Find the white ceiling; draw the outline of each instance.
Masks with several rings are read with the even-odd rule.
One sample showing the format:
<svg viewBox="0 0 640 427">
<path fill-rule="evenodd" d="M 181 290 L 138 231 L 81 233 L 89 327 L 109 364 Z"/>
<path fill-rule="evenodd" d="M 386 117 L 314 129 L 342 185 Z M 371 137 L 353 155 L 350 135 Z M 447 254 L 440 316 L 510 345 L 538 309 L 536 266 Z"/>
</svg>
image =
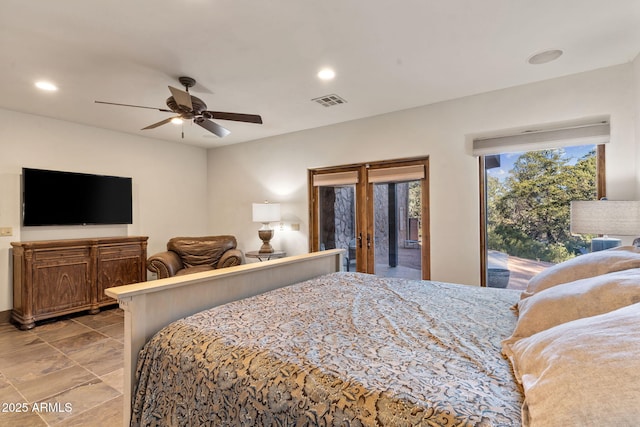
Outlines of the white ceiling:
<svg viewBox="0 0 640 427">
<path fill-rule="evenodd" d="M 268 0 L 0 0 L 0 107 L 159 139 L 207 147 L 236 143 L 375 115 L 632 61 L 640 51 L 640 0 Z M 232 132 L 222 140 L 193 124 L 184 124 L 184 140 L 179 126 L 168 124 L 152 130 L 139 130 L 172 115 L 160 111 L 95 104 L 95 100 L 164 108 L 169 86 L 180 87 L 177 76 L 191 76 L 199 82 L 190 92 L 206 102 L 209 110 L 261 114 L 264 125 L 217 121 Z M 525 59 L 533 53 L 550 48 L 562 48 L 566 54 L 553 63 L 530 66 Z M 330 93 L 340 95 L 348 103 L 327 109 L 310 100 Z M 45 94 L 33 86 L 39 78 L 57 83 L 59 91 Z M 315 76 L 319 69 L 330 66 L 338 73 L 332 82 L 322 82 Z"/>
</svg>

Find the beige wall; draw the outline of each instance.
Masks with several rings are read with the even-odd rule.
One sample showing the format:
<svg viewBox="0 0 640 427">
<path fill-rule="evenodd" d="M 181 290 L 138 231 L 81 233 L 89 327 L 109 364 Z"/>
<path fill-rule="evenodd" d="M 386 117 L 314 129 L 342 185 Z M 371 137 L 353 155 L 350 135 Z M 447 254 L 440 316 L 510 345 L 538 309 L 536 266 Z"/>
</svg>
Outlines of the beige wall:
<svg viewBox="0 0 640 427">
<path fill-rule="evenodd" d="M 257 224 L 251 223 L 251 203 L 266 200 L 281 202 L 284 221 L 301 223 L 301 231 L 277 231 L 272 244 L 294 255 L 308 251 L 308 219 L 306 174 L 307 168 L 426 155 L 430 156 L 431 256 L 433 279 L 460 283 L 479 284 L 480 266 L 479 241 L 478 160 L 469 153 L 473 135 L 608 114 L 611 118 L 611 142 L 606 150 L 608 194 L 610 199 L 631 199 L 637 194 L 637 165 L 634 118 L 634 97 L 632 93 L 634 70 L 631 64 L 618 66 L 388 114 L 251 142 L 208 150 L 209 179 L 210 227 L 214 232 L 229 232 L 237 235 L 244 251 L 258 248 Z M 264 120 L 269 121 L 268 112 L 264 112 Z"/>
<path fill-rule="evenodd" d="M 132 235 L 149 235 L 149 252 L 162 250 L 168 238 L 177 234 L 206 234 L 208 222 L 206 178 L 207 174 L 206 153 L 204 149 L 150 139 L 0 109 L 0 227 L 13 227 L 13 237 L 0 237 L 0 312 L 12 308 L 10 245 L 11 241 Z M 123 226 L 20 227 L 20 176 L 22 167 L 29 167 L 133 177 L 133 225 Z"/>
</svg>

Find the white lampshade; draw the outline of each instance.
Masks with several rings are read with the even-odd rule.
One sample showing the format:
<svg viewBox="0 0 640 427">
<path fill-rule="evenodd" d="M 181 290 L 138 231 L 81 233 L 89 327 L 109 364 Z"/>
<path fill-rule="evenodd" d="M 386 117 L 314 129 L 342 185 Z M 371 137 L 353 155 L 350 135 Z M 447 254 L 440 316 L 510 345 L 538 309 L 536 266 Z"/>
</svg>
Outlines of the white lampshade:
<svg viewBox="0 0 640 427">
<path fill-rule="evenodd" d="M 635 236 L 640 235 L 640 201 L 619 201 L 602 200 L 598 201 L 571 201 L 571 215 L 570 219 L 571 227 L 571 233 L 578 234 L 590 234 L 624 236 Z"/>
<path fill-rule="evenodd" d="M 280 221 L 281 218 L 280 213 L 280 204 L 276 203 L 270 203 L 267 202 L 263 203 L 253 203 L 253 222 L 266 223 Z"/>
</svg>

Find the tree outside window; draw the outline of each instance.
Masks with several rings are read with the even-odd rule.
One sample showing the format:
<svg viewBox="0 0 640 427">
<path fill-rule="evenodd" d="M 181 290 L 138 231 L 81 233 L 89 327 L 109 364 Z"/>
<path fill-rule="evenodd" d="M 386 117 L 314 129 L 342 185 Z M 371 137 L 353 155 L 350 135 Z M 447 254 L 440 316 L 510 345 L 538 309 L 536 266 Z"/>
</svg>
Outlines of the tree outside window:
<svg viewBox="0 0 640 427">
<path fill-rule="evenodd" d="M 587 251 L 591 241 L 591 236 L 571 236 L 570 231 L 570 201 L 575 200 L 597 200 L 597 161 L 596 146 L 592 145 L 489 156 L 493 161 L 485 161 L 486 185 L 486 226 L 488 257 L 488 269 L 499 259 L 519 265 L 525 269 L 530 266 L 531 276 L 545 266 L 561 262 Z M 513 286 L 509 281 L 509 287 L 522 287 L 523 283 Z M 528 276 L 520 279 L 525 284 Z"/>
</svg>

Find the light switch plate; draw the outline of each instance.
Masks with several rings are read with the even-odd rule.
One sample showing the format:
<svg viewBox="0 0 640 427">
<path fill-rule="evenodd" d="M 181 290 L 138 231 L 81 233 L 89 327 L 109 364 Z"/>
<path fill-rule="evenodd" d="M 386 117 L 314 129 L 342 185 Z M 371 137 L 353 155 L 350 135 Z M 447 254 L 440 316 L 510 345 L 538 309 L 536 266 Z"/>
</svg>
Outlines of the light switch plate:
<svg viewBox="0 0 640 427">
<path fill-rule="evenodd" d="M 0 236 L 13 236 L 12 227 L 0 227 Z"/>
</svg>

